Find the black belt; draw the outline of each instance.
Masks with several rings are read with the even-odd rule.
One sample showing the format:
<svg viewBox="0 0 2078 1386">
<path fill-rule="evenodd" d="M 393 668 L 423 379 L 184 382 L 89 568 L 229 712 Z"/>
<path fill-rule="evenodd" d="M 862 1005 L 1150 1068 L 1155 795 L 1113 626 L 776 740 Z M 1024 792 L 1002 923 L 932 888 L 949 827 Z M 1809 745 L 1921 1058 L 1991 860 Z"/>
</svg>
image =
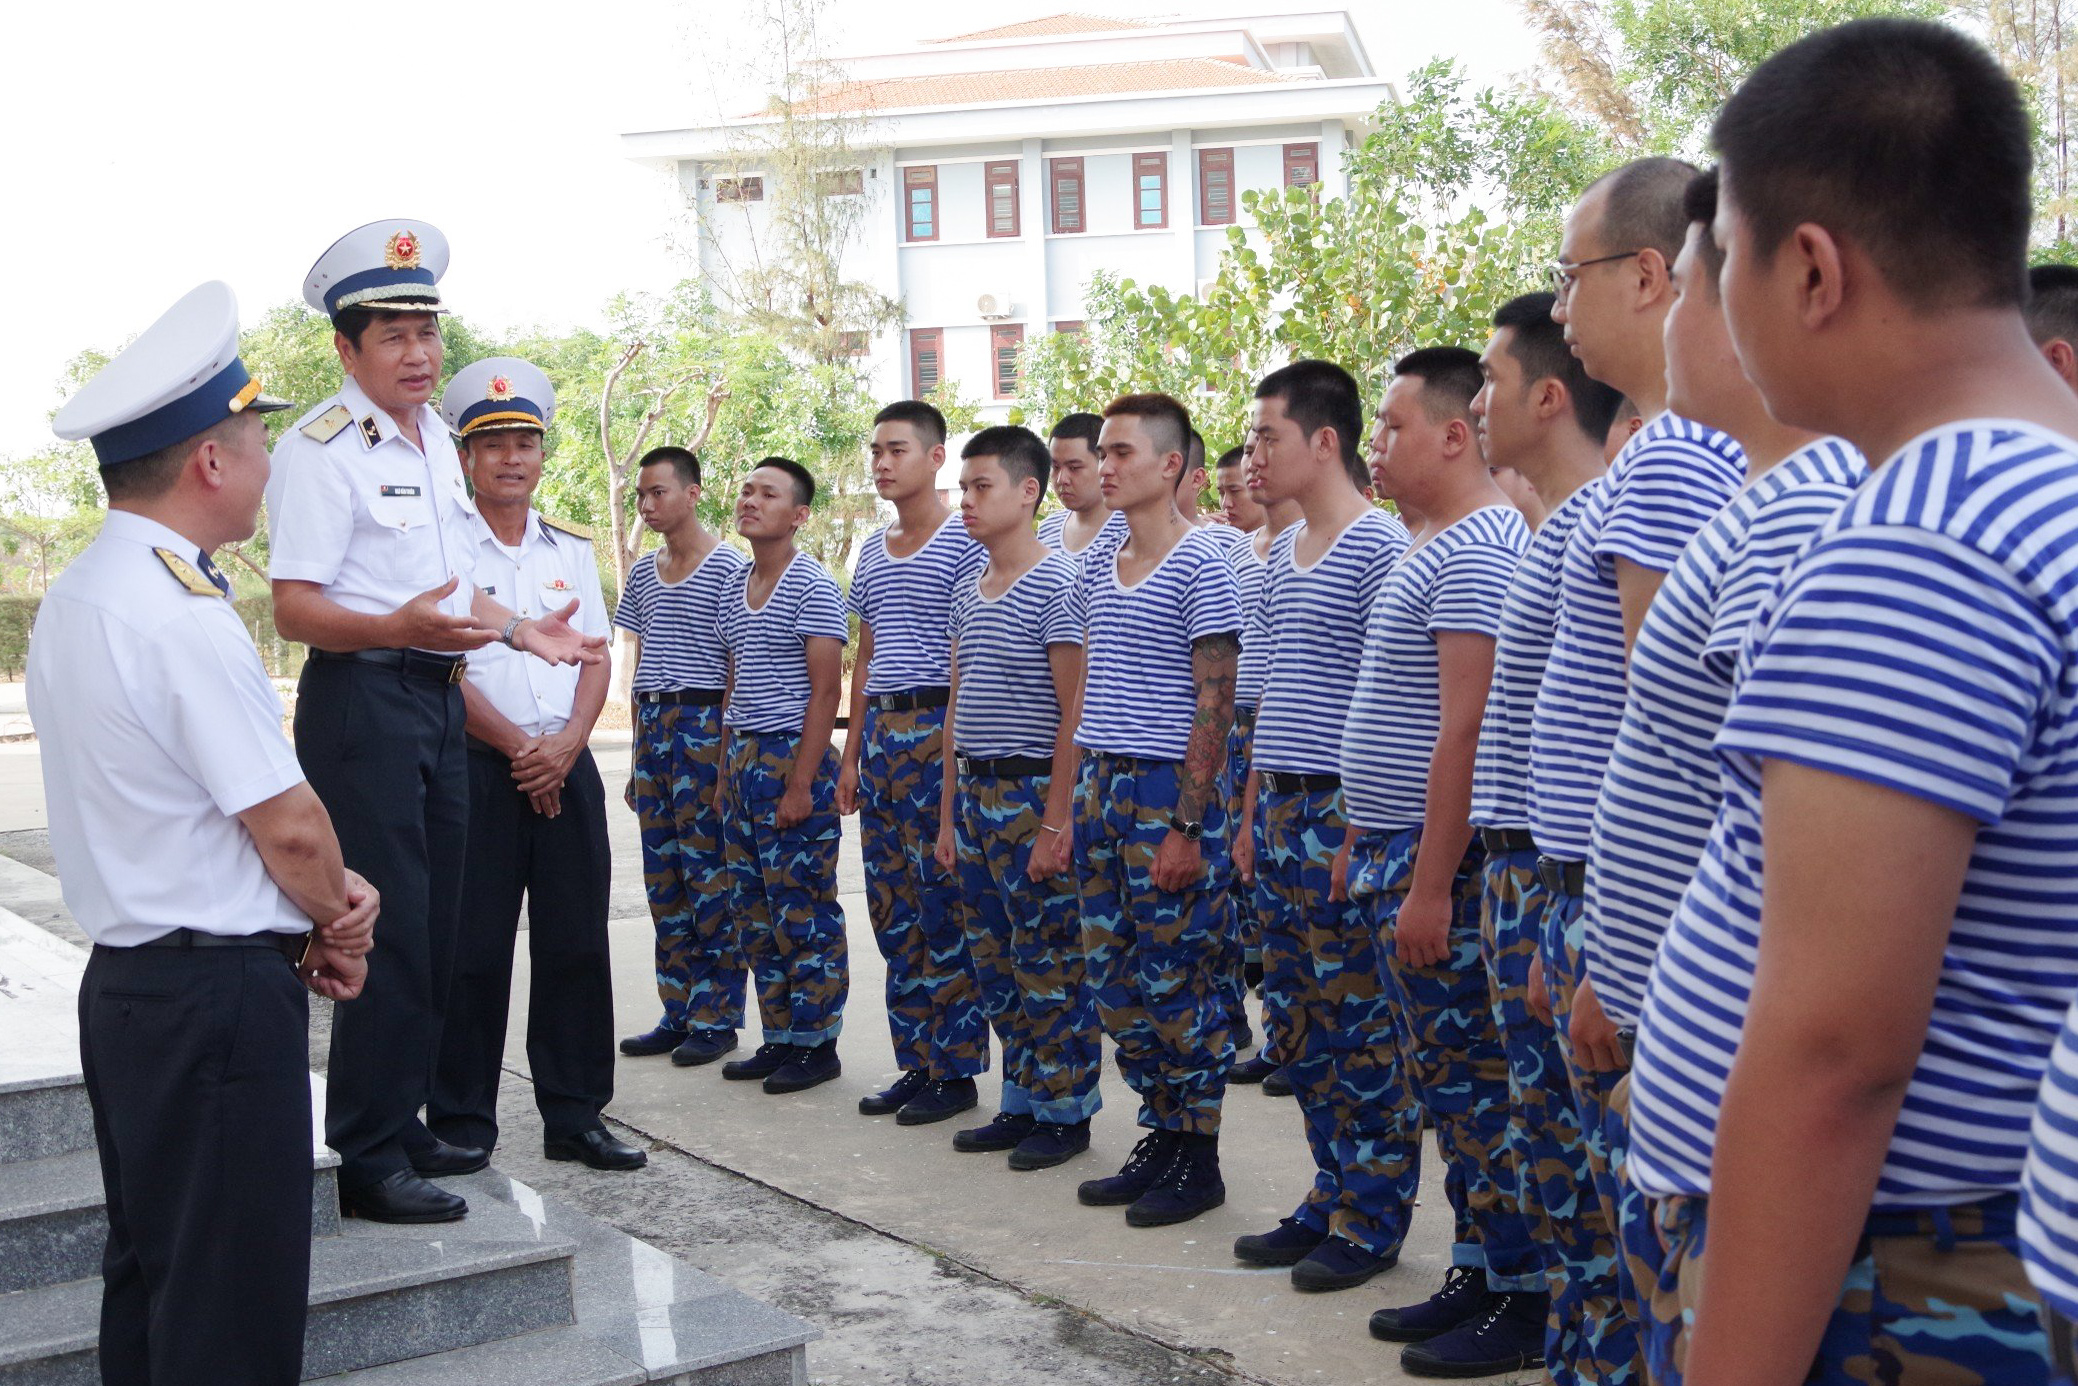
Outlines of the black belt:
<svg viewBox="0 0 2078 1386">
<path fill-rule="evenodd" d="M 135 946 L 142 948 L 175 948 L 180 949 L 250 947 L 270 948 L 279 952 L 293 964 L 301 960 L 310 938 L 307 932 L 294 934 L 266 931 L 249 935 L 221 935 L 181 927 L 169 933 Z"/>
<path fill-rule="evenodd" d="M 633 700 L 639 704 L 675 706 L 719 706 L 724 702 L 725 692 L 718 689 L 688 689 L 640 691 L 633 693 Z"/>
<path fill-rule="evenodd" d="M 1051 775 L 1054 761 L 1047 757 L 1005 757 L 988 759 L 960 756 L 957 761 L 961 773 L 978 777 L 1025 778 Z"/>
<path fill-rule="evenodd" d="M 443 684 L 457 684 L 463 680 L 467 662 L 465 656 L 438 654 L 411 649 L 380 648 L 346 652 L 337 652 L 313 648 L 310 652 L 312 660 L 357 662 L 396 670 L 407 676 Z"/>
<path fill-rule="evenodd" d="M 1578 897 L 1584 893 L 1585 862 L 1541 855 L 1537 858 L 1537 873 L 1540 881 L 1549 891 Z"/>
<path fill-rule="evenodd" d="M 1339 775 L 1330 773 L 1308 774 L 1268 771 L 1259 771 L 1260 780 L 1263 787 L 1275 793 L 1311 793 L 1339 788 L 1342 782 Z"/>
<path fill-rule="evenodd" d="M 1535 842 L 1532 834 L 1526 829 L 1479 828 L 1478 840 L 1490 856 L 1535 850 Z"/>
<path fill-rule="evenodd" d="M 950 688 L 940 686 L 916 688 L 900 693 L 867 696 L 867 705 L 878 712 L 902 712 L 946 706 L 950 700 Z"/>
</svg>

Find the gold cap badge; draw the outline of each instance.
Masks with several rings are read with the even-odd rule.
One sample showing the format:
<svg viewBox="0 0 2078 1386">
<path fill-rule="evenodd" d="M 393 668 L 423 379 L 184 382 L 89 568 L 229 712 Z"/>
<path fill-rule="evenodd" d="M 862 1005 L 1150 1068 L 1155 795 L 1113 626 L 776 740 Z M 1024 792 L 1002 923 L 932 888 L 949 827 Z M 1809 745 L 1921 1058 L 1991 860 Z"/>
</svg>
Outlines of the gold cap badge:
<svg viewBox="0 0 2078 1386">
<path fill-rule="evenodd" d="M 392 270 L 419 268 L 421 252 L 419 242 L 415 234 L 408 230 L 399 230 L 391 235 L 386 245 L 385 254 L 385 265 Z"/>
<path fill-rule="evenodd" d="M 493 375 L 488 383 L 486 399 L 492 401 L 501 401 L 513 399 L 516 393 L 510 380 L 502 375 Z"/>
</svg>

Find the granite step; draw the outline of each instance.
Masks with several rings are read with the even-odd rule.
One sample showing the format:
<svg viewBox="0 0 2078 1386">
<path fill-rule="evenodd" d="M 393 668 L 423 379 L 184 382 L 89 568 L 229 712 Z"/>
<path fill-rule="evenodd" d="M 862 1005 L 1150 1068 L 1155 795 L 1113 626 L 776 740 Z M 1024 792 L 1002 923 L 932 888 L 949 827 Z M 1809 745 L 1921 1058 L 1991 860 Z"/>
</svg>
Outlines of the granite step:
<svg viewBox="0 0 2078 1386">
<path fill-rule="evenodd" d="M 0 1164 L 0 1294 L 98 1275 L 107 1228 L 104 1191 L 98 1153 L 92 1148 L 38 1159 Z M 312 1229 L 315 1237 L 337 1236 L 340 1225 L 335 1159 L 327 1152 L 313 1172 Z"/>
<path fill-rule="evenodd" d="M 312 1242 L 310 1312 L 305 1351 L 305 1379 L 343 1373 L 476 1345 L 574 1321 L 570 1240 L 552 1235 L 517 1241 L 431 1236 L 421 1227 L 415 1237 L 358 1235 L 351 1227 L 344 1234 Z M 0 1386 L 92 1386 L 100 1380 L 95 1345 L 102 1288 L 98 1277 L 0 1295 Z"/>
<path fill-rule="evenodd" d="M 76 1072 L 0 1083 L 0 1164 L 38 1159 L 94 1149 L 95 1141 L 91 1109 L 82 1080 Z"/>
</svg>

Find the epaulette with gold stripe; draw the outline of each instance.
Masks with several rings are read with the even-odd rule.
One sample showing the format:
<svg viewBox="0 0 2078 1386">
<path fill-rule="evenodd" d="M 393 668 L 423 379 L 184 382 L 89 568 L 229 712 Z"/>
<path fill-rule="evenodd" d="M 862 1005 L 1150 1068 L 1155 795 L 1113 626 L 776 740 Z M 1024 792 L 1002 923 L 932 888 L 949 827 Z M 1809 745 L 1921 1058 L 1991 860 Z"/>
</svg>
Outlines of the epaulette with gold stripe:
<svg viewBox="0 0 2078 1386">
<path fill-rule="evenodd" d="M 543 525 L 549 528 L 588 542 L 594 541 L 594 533 L 589 527 L 560 519 L 541 513 L 540 518 Z"/>
<path fill-rule="evenodd" d="M 343 405 L 335 405 L 299 430 L 305 436 L 321 444 L 328 443 L 342 431 L 353 419 L 352 413 Z"/>
<path fill-rule="evenodd" d="M 173 551 L 162 547 L 155 547 L 154 551 L 169 571 L 185 588 L 191 595 L 222 598 L 225 594 L 189 562 Z"/>
</svg>

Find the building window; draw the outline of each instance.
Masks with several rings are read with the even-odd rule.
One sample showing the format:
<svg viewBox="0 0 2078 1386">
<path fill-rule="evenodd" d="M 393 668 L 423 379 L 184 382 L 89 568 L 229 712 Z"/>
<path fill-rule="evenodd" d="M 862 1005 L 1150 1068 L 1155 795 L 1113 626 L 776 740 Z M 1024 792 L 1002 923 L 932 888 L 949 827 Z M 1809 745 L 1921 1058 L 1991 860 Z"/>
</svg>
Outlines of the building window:
<svg viewBox="0 0 2078 1386">
<path fill-rule="evenodd" d="M 823 195 L 859 195 L 863 193 L 863 170 L 855 169 L 826 170 L 817 174 L 817 189 Z"/>
<path fill-rule="evenodd" d="M 903 175 L 905 239 L 911 241 L 929 241 L 938 239 L 936 166 L 906 168 Z"/>
<path fill-rule="evenodd" d="M 1053 330 L 1057 333 L 1081 335 L 1085 330 L 1085 323 L 1080 320 L 1061 320 L 1054 323 Z"/>
<path fill-rule="evenodd" d="M 845 356 L 858 357 L 867 355 L 870 350 L 870 338 L 868 333 L 863 331 L 844 331 L 839 334 L 839 349 Z"/>
<path fill-rule="evenodd" d="M 1200 150 L 1198 156 L 1199 220 L 1201 225 L 1226 225 L 1235 222 L 1234 157 L 1232 148 Z"/>
<path fill-rule="evenodd" d="M 994 396 L 999 399 L 1012 398 L 1018 394 L 1020 381 L 1019 352 L 1025 332 L 1021 324 L 998 324 L 991 327 L 991 356 L 994 384 Z"/>
<path fill-rule="evenodd" d="M 1082 158 L 1055 158 L 1049 161 L 1049 179 L 1052 191 L 1051 230 L 1056 234 L 1082 233 L 1085 229 L 1084 194 L 1084 164 Z"/>
<path fill-rule="evenodd" d="M 1283 147 L 1284 181 L 1286 187 L 1308 187 L 1317 183 L 1319 176 L 1319 145 L 1314 142 L 1287 144 Z"/>
<path fill-rule="evenodd" d="M 720 178 L 715 181 L 716 200 L 721 203 L 756 202 L 763 200 L 763 188 L 761 175 L 735 178 Z"/>
<path fill-rule="evenodd" d="M 923 329 L 911 328 L 909 334 L 912 395 L 919 397 L 938 386 L 942 379 L 942 329 L 933 328 Z"/>
<path fill-rule="evenodd" d="M 1167 226 L 1166 181 L 1167 155 L 1160 153 L 1133 155 L 1134 191 L 1134 227 L 1142 229 L 1155 229 Z"/>
<path fill-rule="evenodd" d="M 1016 237 L 1020 236 L 1019 167 L 1016 161 L 990 162 L 985 167 L 987 234 L 991 237 Z"/>
</svg>

